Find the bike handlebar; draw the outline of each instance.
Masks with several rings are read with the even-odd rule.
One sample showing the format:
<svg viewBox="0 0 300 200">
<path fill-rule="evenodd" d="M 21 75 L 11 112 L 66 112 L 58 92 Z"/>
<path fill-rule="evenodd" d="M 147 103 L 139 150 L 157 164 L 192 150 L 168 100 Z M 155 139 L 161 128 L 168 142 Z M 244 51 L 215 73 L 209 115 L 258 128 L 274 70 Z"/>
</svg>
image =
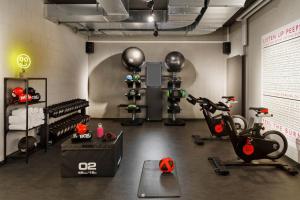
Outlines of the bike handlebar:
<svg viewBox="0 0 300 200">
<path fill-rule="evenodd" d="M 198 100 L 193 96 L 189 94 L 187 98 L 186 99 L 187 101 L 193 105 L 195 105 L 196 103 L 200 103 L 196 101 Z"/>
<path fill-rule="evenodd" d="M 230 111 L 229 107 L 225 104 L 221 102 L 220 102 L 217 104 L 214 103 L 210 100 L 206 98 L 201 98 L 203 97 L 196 98 L 193 96 L 189 94 L 187 98 L 187 101 L 192 104 L 195 105 L 197 103 L 202 107 L 206 105 L 208 106 L 207 108 L 210 112 L 214 113 L 216 110 L 223 111 L 227 112 Z"/>
</svg>

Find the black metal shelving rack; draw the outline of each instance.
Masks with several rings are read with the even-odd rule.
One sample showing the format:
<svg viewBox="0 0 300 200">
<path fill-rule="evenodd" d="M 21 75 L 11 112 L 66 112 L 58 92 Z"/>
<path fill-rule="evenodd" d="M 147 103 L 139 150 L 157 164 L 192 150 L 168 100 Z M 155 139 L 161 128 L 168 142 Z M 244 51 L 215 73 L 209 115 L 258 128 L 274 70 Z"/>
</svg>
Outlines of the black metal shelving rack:
<svg viewBox="0 0 300 200">
<path fill-rule="evenodd" d="M 84 117 L 84 116 L 88 116 L 88 122 L 90 119 L 88 115 L 86 115 L 86 108 L 89 107 L 89 103 L 87 100 L 87 104 L 78 108 L 74 109 L 70 111 L 64 112 L 63 113 L 58 115 L 59 116 L 52 116 L 50 113 L 50 107 L 57 106 L 58 104 L 51 105 L 45 109 L 45 122 L 47 122 L 45 131 L 46 131 L 47 138 L 45 139 L 47 140 L 46 143 L 49 144 L 49 139 L 51 126 L 61 121 L 73 116 L 73 115 L 70 114 L 79 114 Z M 61 136 L 57 139 L 63 138 L 69 136 L 72 132 L 72 130 L 70 130 L 63 133 L 65 134 Z M 47 123 L 51 120 L 49 119 L 59 119 L 59 120 L 49 124 Z M 67 103 L 65 106 L 65 108 L 70 108 L 70 107 Z M 59 104 L 66 103 L 68 102 L 66 102 L 62 102 Z M 53 142 L 55 143 L 57 141 L 52 141 L 53 144 Z M 60 110 L 59 108 L 58 110 Z"/>
<path fill-rule="evenodd" d="M 9 157 L 10 158 L 25 158 L 26 163 L 30 162 L 29 161 L 29 158 L 32 153 L 33 152 L 28 151 L 28 139 L 26 145 L 26 149 L 27 149 L 25 154 L 22 154 L 18 151 L 13 153 L 9 155 L 7 155 L 7 135 L 11 132 L 24 132 L 26 133 L 26 137 L 27 139 L 29 135 L 29 131 L 39 128 L 44 127 L 42 128 L 47 129 L 47 123 L 48 125 L 46 114 L 45 112 L 45 119 L 44 126 L 42 125 L 29 129 L 28 124 L 28 110 L 29 106 L 37 104 L 44 104 L 44 108 L 47 108 L 47 78 L 4 78 L 4 163 L 6 163 Z M 10 104 L 8 100 L 9 96 L 8 91 L 9 91 L 8 87 L 8 83 L 13 81 L 16 82 L 21 82 L 26 85 L 25 86 L 26 92 L 26 96 L 28 99 L 28 88 L 30 84 L 30 82 L 35 81 L 43 81 L 45 86 L 44 92 L 45 92 L 44 96 L 44 100 L 38 102 L 34 102 L 18 103 Z M 8 108 L 12 107 L 15 106 L 25 106 L 26 108 L 26 129 L 24 130 L 9 130 L 8 119 Z M 44 131 L 40 131 L 40 146 L 43 147 L 47 152 L 47 143 L 48 137 L 47 132 L 45 129 Z"/>
</svg>

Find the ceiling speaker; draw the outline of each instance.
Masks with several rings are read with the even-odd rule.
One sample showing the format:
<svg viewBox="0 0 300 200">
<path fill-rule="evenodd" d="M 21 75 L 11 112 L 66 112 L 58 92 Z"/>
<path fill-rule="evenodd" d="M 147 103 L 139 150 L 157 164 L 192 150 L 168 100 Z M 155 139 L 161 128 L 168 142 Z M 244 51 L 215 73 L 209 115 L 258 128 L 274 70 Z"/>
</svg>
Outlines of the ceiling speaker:
<svg viewBox="0 0 300 200">
<path fill-rule="evenodd" d="M 94 43 L 92 42 L 86 42 L 86 53 L 89 54 L 93 54 L 94 52 Z"/>
<path fill-rule="evenodd" d="M 225 54 L 229 55 L 231 52 L 231 42 L 224 42 L 223 45 L 223 54 Z"/>
</svg>

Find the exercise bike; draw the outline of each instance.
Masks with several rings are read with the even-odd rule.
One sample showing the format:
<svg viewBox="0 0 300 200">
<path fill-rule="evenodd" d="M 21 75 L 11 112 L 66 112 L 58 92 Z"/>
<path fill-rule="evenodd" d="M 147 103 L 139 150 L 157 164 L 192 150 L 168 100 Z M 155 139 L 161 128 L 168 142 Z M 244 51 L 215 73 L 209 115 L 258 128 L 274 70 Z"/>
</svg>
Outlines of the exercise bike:
<svg viewBox="0 0 300 200">
<path fill-rule="evenodd" d="M 200 108 L 201 112 L 202 111 L 209 129 L 210 131 L 211 137 L 207 138 L 202 137 L 199 135 L 192 135 L 193 138 L 196 144 L 200 145 L 204 145 L 204 141 L 211 140 L 220 140 L 224 138 L 226 135 L 228 139 L 228 134 L 224 128 L 224 122 L 222 118 L 223 112 L 228 113 L 230 112 L 231 103 L 232 104 L 237 102 L 233 96 L 225 96 L 221 98 L 225 100 L 225 104 L 224 102 L 219 102 L 215 104 L 210 100 L 206 98 L 196 98 L 191 95 L 188 95 L 187 100 L 187 101 L 193 105 L 199 104 Z M 245 118 L 239 115 L 232 115 L 233 120 L 237 130 L 240 133 L 246 130 L 247 128 L 247 122 Z M 219 114 L 215 115 L 215 114 L 217 110 L 212 105 L 222 106 L 224 108 L 220 115 Z"/>
<path fill-rule="evenodd" d="M 264 129 L 263 123 L 254 123 L 252 128 L 246 130 L 239 135 L 236 128 L 232 117 L 229 112 L 225 113 L 222 116 L 224 123 L 227 134 L 228 133 L 235 152 L 239 159 L 239 161 L 233 162 L 226 162 L 222 161 L 217 157 L 209 157 L 208 159 L 211 163 L 215 171 L 219 175 L 228 175 L 229 171 L 226 167 L 240 166 L 255 167 L 275 167 L 285 171 L 291 175 L 295 175 L 299 172 L 294 168 L 281 163 L 275 161 L 285 155 L 288 147 L 287 139 L 281 132 L 273 130 L 267 131 L 263 133 L 262 132 Z M 267 108 L 257 107 L 251 107 L 250 110 L 256 112 L 256 117 L 262 118 L 265 117 L 272 117 Z M 221 105 L 211 104 L 212 107 L 216 110 L 224 111 L 228 108 Z M 251 162 L 256 161 L 266 159 L 272 162 Z"/>
</svg>

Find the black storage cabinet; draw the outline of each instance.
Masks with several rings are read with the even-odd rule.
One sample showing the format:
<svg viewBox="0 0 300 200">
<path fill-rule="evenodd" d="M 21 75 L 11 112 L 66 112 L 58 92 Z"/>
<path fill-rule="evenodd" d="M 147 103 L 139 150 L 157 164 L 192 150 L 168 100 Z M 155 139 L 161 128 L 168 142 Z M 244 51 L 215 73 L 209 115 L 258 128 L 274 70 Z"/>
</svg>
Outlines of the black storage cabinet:
<svg viewBox="0 0 300 200">
<path fill-rule="evenodd" d="M 66 178 L 73 177 L 113 177 L 116 173 L 121 162 L 123 155 L 123 132 L 121 131 L 118 135 L 116 140 L 112 142 L 103 142 L 101 139 L 95 138 L 88 142 L 78 143 L 72 143 L 71 139 L 69 139 L 62 144 L 61 147 L 62 160 L 61 165 L 61 175 Z"/>
</svg>

